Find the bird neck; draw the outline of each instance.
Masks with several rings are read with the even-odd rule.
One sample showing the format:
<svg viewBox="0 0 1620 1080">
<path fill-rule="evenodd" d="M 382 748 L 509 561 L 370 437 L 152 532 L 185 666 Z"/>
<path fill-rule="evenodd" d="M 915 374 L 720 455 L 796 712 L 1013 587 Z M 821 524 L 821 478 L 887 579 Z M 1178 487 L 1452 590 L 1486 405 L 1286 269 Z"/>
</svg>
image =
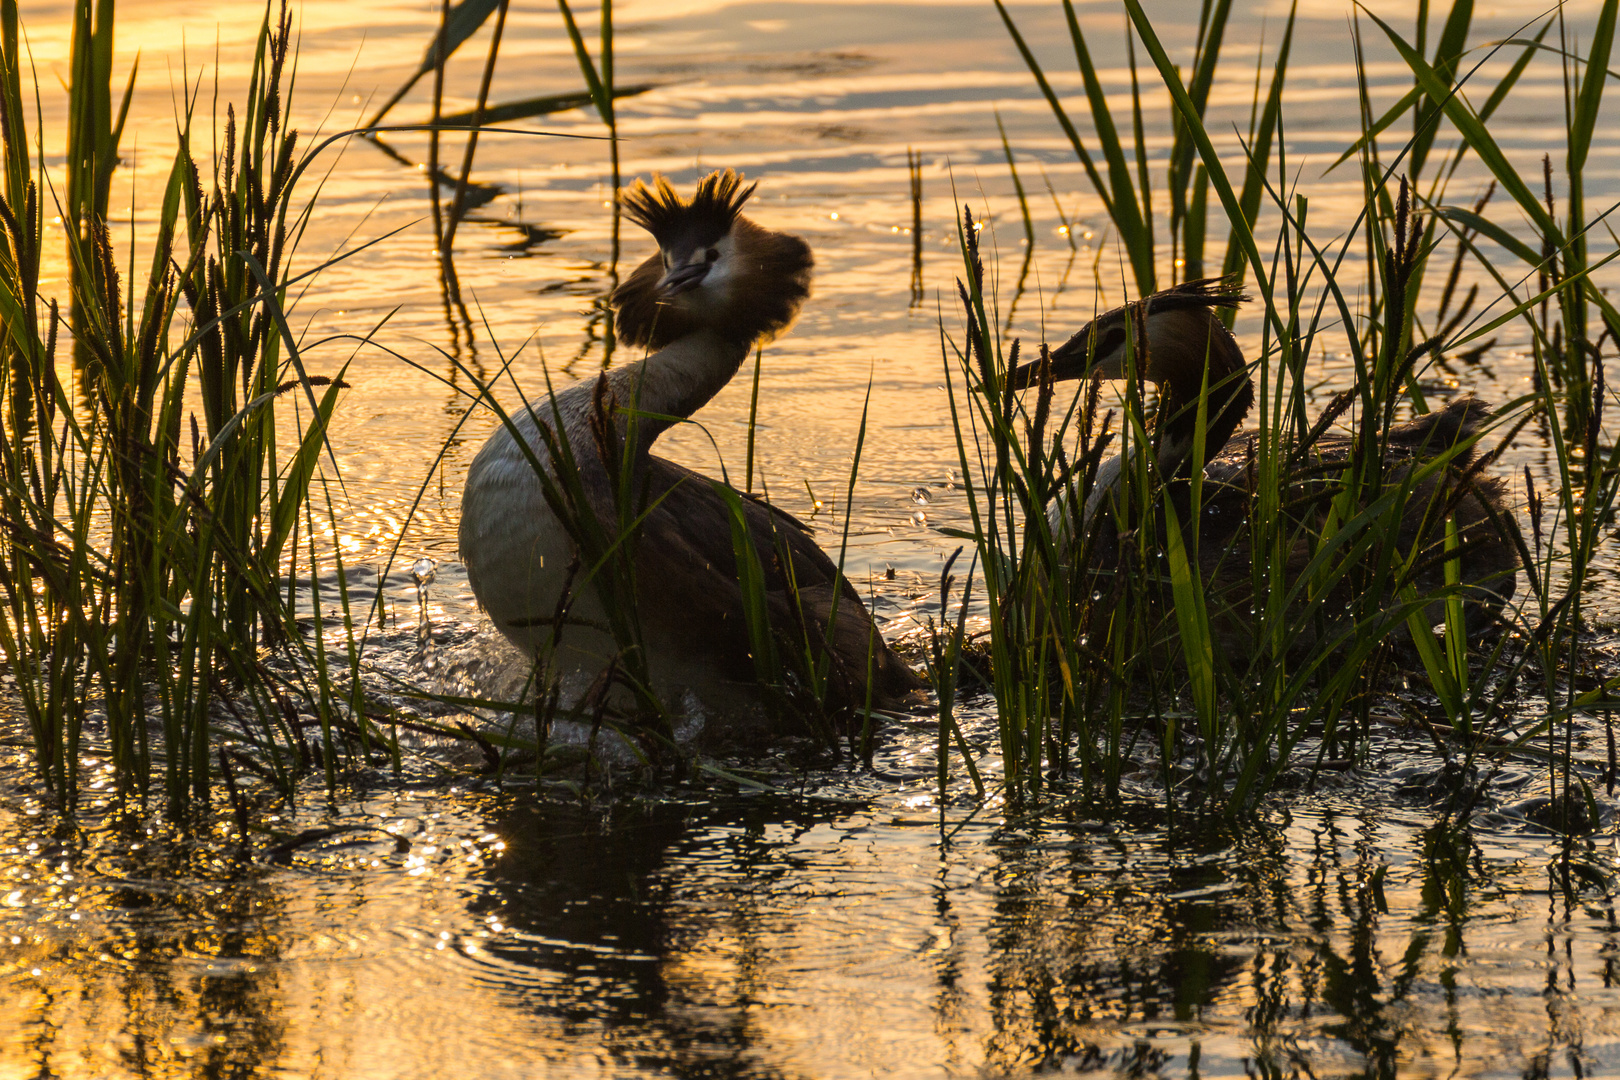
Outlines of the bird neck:
<svg viewBox="0 0 1620 1080">
<path fill-rule="evenodd" d="M 1189 478 L 1214 458 L 1242 423 L 1253 402 L 1254 390 L 1241 354 L 1229 333 L 1213 319 L 1207 349 L 1199 349 L 1194 360 L 1155 378 L 1154 366 L 1150 361 L 1148 378 L 1158 383 L 1161 394 L 1158 417 L 1159 462 L 1164 478 Z M 1200 396 L 1206 397 L 1203 454 L 1195 453 Z"/>
<path fill-rule="evenodd" d="M 696 329 L 687 333 L 638 362 L 615 370 L 607 375 L 617 406 L 616 423 L 622 436 L 628 427 L 629 410 L 634 410 L 638 446 L 644 453 L 658 436 L 679 420 L 690 416 L 711 399 L 731 380 L 750 350 L 750 342 L 707 329 Z"/>
</svg>

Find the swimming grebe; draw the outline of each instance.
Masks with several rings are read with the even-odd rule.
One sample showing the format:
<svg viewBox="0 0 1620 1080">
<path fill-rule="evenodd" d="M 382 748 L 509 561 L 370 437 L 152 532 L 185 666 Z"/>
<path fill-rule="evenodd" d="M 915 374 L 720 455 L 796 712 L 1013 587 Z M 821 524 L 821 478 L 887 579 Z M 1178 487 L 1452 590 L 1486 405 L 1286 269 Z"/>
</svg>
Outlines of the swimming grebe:
<svg viewBox="0 0 1620 1080">
<path fill-rule="evenodd" d="M 1228 615 L 1251 606 L 1249 533 L 1256 472 L 1252 440 L 1233 438 L 1254 401 L 1254 386 L 1239 346 L 1215 312 L 1237 306 L 1248 298 L 1226 278 L 1190 281 L 1102 314 L 1049 354 L 1047 379 L 1125 378 L 1130 351 L 1143 381 L 1157 385 L 1157 471 L 1183 522 L 1188 520 L 1192 475 L 1202 470 L 1198 562 L 1204 584 Z M 1445 514 L 1454 516 L 1459 541 L 1456 558 L 1471 631 L 1489 625 L 1514 591 L 1519 550 L 1510 531 L 1516 528 L 1502 481 L 1471 468 L 1478 458 L 1472 443 L 1459 449 L 1444 469 L 1411 486 L 1397 539 L 1402 557 L 1421 541 L 1425 549 L 1412 584 L 1422 593 L 1444 585 Z M 1307 444 L 1290 449 L 1280 504 L 1303 529 L 1295 529 L 1284 572 L 1290 584 L 1299 578 L 1312 557 L 1311 526 L 1320 527 L 1337 482 L 1356 451 L 1352 438 L 1317 431 Z M 1382 465 L 1382 483 L 1399 484 L 1424 462 L 1475 436 L 1490 410 L 1474 398 L 1462 398 L 1442 409 L 1390 427 Z M 1083 531 L 1100 524 L 1090 561 L 1101 569 L 1117 555 L 1117 536 L 1098 516 L 1111 513 L 1112 498 L 1123 489 L 1126 469 L 1122 455 L 1101 463 L 1077 522 Z M 1055 499 L 1047 512 L 1053 534 L 1072 547 L 1076 515 L 1064 499 Z M 1043 377 L 1041 360 L 1020 366 L 1012 375 L 1014 387 L 1035 386 Z M 1203 460 L 1195 455 L 1197 407 L 1207 377 Z M 1232 645 L 1241 642 L 1242 633 L 1222 635 Z M 1429 608 L 1438 622 L 1441 605 Z"/>
<path fill-rule="evenodd" d="M 621 519 L 615 492 L 633 491 L 634 516 L 645 512 L 633 548 L 634 598 L 653 691 L 665 705 L 681 711 L 695 700 L 708 711 L 725 712 L 760 704 L 749 629 L 733 543 L 733 497 L 738 503 L 764 575 L 771 625 L 779 635 L 830 641 L 827 705 L 834 709 L 860 707 L 868 699 L 868 671 L 874 705 L 891 706 L 923 684 L 885 644 L 857 593 L 796 519 L 649 452 L 653 443 L 676 419 L 691 416 L 726 385 L 756 344 L 786 331 L 809 293 L 813 256 L 803 239 L 765 229 L 738 213 L 755 188 L 728 169 L 703 178 L 688 202 L 662 178 L 629 187 L 620 197 L 626 216 L 652 234 L 660 247 L 612 293 L 621 342 L 648 350 L 645 358 L 569 387 L 518 413 L 492 435 L 471 464 L 464 492 L 458 543 L 475 594 L 499 630 L 520 650 L 549 664 L 569 695 L 581 693 L 608 667 L 619 648 L 596 590 L 569 571 L 579 546 L 550 503 L 522 442 L 553 478 L 557 474 L 538 424 L 567 441 L 589 509 L 611 537 Z M 620 442 L 628 436 L 630 409 L 636 410 L 630 484 L 621 488 L 619 464 L 592 423 L 597 415 L 611 415 Z M 553 623 L 565 589 L 572 588 L 575 602 L 553 651 Z M 836 623 L 827 635 L 836 595 Z"/>
</svg>

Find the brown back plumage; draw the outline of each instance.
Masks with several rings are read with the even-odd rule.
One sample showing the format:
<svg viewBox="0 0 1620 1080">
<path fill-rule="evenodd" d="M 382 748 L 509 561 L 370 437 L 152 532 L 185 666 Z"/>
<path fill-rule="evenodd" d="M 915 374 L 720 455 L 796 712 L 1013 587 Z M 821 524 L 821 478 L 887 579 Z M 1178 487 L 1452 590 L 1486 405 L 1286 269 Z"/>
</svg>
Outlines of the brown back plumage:
<svg viewBox="0 0 1620 1080">
<path fill-rule="evenodd" d="M 1186 281 L 1164 291 L 1125 304 L 1099 315 L 1051 353 L 1054 364 L 1061 367 L 1067 362 L 1104 361 L 1127 344 L 1127 321 L 1145 315 L 1149 318 L 1179 312 L 1203 314 L 1219 309 L 1233 309 L 1250 299 L 1243 291 L 1240 282 L 1229 276 Z M 1032 385 L 1038 373 L 1038 364 L 1025 364 L 1015 375 L 1015 386 Z M 1204 352 L 1203 338 L 1199 338 L 1195 352 Z M 1188 325 L 1202 325 L 1201 321 L 1188 319 Z M 1119 377 L 1111 373 L 1107 377 Z"/>
<path fill-rule="evenodd" d="M 646 480 L 649 507 L 636 550 L 638 579 L 651 596 L 640 612 L 647 632 L 682 640 L 686 647 L 728 678 L 745 685 L 756 680 L 746 603 L 738 580 L 735 545 L 729 527 L 693 528 L 693 523 L 730 523 L 732 513 L 715 482 L 672 462 L 652 456 Z M 826 707 L 835 713 L 864 708 L 870 678 L 872 704 L 879 708 L 905 708 L 925 683 L 888 647 L 857 591 L 795 517 L 766 503 L 745 497 L 738 501 L 744 526 L 759 557 L 768 619 L 781 647 L 795 652 L 809 646 L 827 671 Z M 835 593 L 838 597 L 836 619 L 827 635 Z"/>
</svg>

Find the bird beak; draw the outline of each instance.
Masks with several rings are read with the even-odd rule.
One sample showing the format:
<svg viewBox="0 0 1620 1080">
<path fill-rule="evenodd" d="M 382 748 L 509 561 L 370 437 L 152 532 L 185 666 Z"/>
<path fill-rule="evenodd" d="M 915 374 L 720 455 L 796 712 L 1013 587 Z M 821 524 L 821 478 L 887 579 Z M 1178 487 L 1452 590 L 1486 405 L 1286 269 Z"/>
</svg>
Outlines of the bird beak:
<svg viewBox="0 0 1620 1080">
<path fill-rule="evenodd" d="M 1049 377 L 1052 382 L 1084 378 L 1095 367 L 1104 366 L 1112 349 L 1105 343 L 1099 343 L 1096 349 L 1091 348 L 1092 328 L 1088 326 L 1049 353 Z M 1043 380 L 1043 361 L 1037 360 L 1018 366 L 1011 375 L 1013 388 L 1024 389 Z"/>
<path fill-rule="evenodd" d="M 696 262 L 676 267 L 668 271 L 659 282 L 657 288 L 659 294 L 667 297 L 677 295 L 698 287 L 707 275 L 710 263 Z"/>
</svg>

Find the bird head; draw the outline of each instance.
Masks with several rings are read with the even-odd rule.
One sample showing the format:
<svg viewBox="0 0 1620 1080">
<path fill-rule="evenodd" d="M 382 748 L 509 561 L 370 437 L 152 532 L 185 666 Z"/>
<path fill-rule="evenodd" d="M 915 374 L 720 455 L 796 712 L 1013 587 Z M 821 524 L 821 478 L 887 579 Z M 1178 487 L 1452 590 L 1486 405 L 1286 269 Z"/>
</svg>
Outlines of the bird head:
<svg viewBox="0 0 1620 1080">
<path fill-rule="evenodd" d="M 1214 312 L 1219 308 L 1234 308 L 1247 299 L 1231 281 L 1219 278 L 1190 281 L 1102 314 L 1050 353 L 1050 376 L 1055 382 L 1097 375 L 1108 380 L 1127 376 L 1127 357 L 1134 351 L 1141 378 L 1156 384 L 1190 378 L 1195 388 L 1201 383 L 1206 357 L 1216 362 L 1210 373 L 1214 378 L 1244 366 L 1240 350 Z M 1041 360 L 1020 365 L 1012 374 L 1014 386 L 1022 389 L 1041 380 Z"/>
<path fill-rule="evenodd" d="M 1215 313 L 1218 308 L 1233 308 L 1247 299 L 1235 282 L 1227 277 L 1186 282 L 1101 315 L 1049 354 L 1049 376 L 1053 381 L 1095 375 L 1109 379 L 1126 378 L 1130 356 L 1141 378 L 1160 387 L 1160 410 L 1156 421 L 1162 466 L 1184 476 L 1203 467 L 1240 425 L 1253 402 L 1253 388 L 1240 347 Z M 1011 375 L 1014 387 L 1026 387 L 1042 381 L 1042 360 L 1019 366 Z M 1195 457 L 1198 404 L 1206 386 L 1208 390 L 1203 460 Z"/>
<path fill-rule="evenodd" d="M 712 173 L 700 180 L 691 199 L 683 199 L 662 176 L 648 184 L 639 180 L 620 195 L 626 216 L 652 234 L 660 250 L 642 263 L 614 293 L 610 302 L 619 311 L 618 332 L 624 343 L 656 349 L 696 330 L 712 330 L 748 342 L 776 336 L 790 325 L 808 294 L 812 259 L 808 245 L 797 237 L 768 230 L 743 217 L 739 211 L 756 187 L 730 169 Z"/>
</svg>

